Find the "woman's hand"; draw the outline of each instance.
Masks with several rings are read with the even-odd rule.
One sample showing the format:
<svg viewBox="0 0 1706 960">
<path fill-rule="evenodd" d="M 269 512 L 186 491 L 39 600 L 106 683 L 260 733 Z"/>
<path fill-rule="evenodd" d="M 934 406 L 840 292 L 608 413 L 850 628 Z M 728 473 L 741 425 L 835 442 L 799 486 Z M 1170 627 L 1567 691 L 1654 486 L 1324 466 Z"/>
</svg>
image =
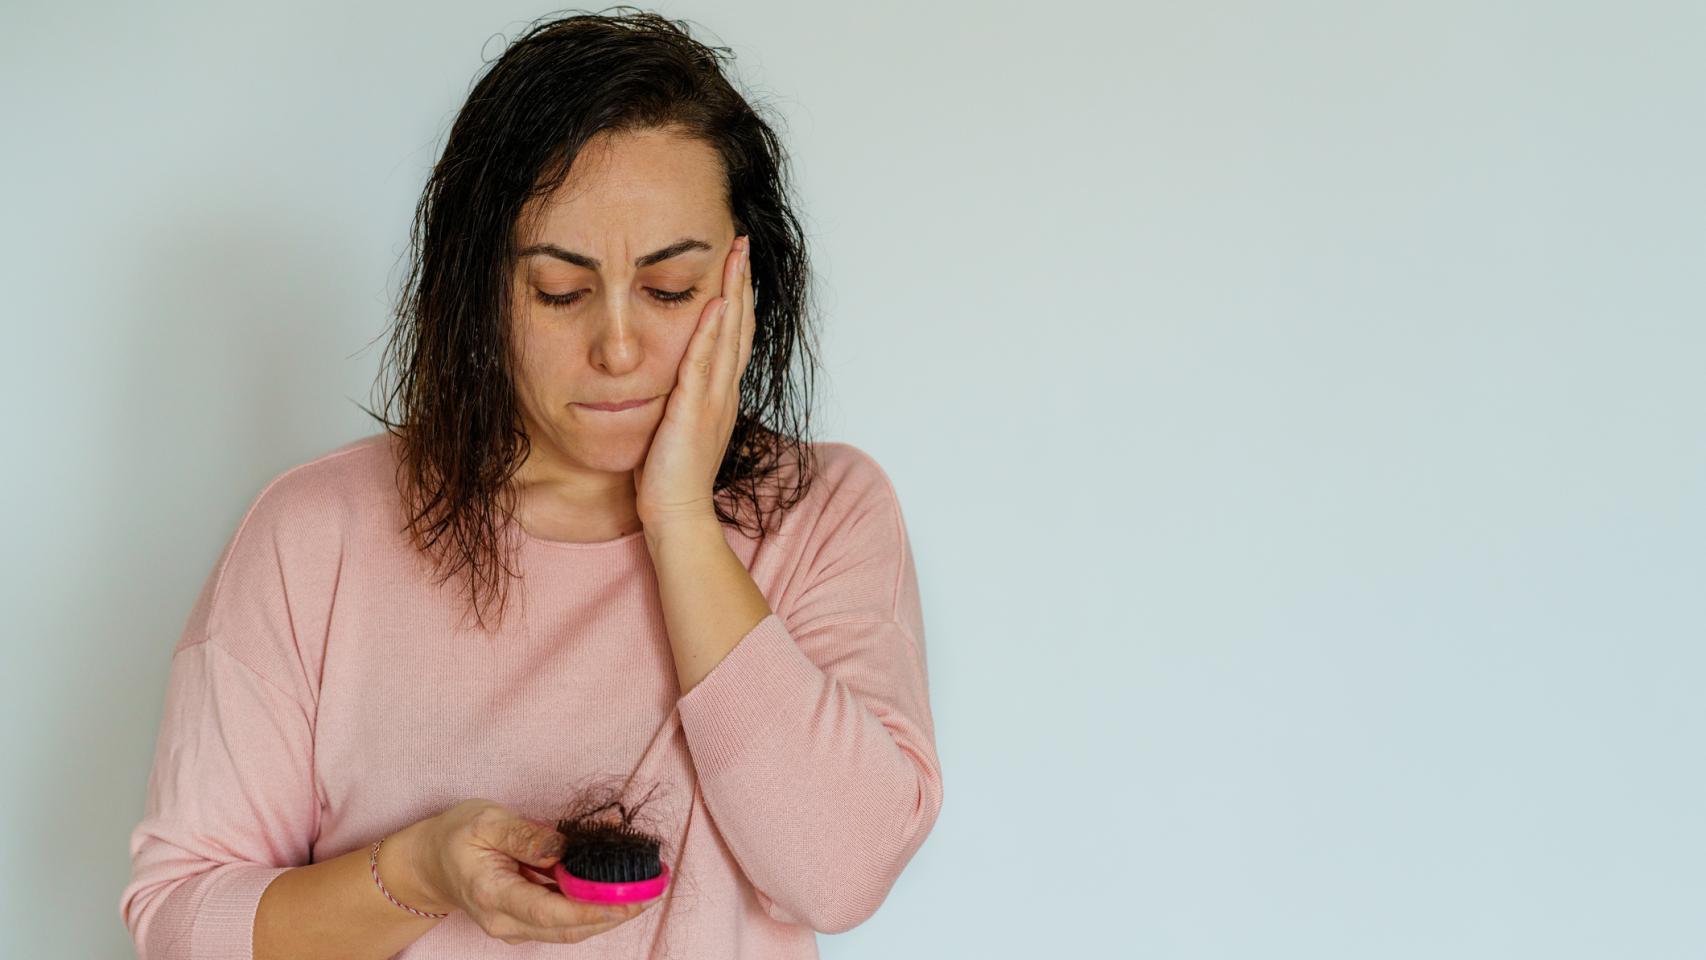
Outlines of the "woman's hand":
<svg viewBox="0 0 1706 960">
<path fill-rule="evenodd" d="M 677 383 L 668 396 L 662 420 L 652 438 L 643 465 L 633 471 L 636 493 L 636 511 L 644 526 L 653 527 L 683 518 L 693 522 L 715 517 L 713 498 L 715 480 L 733 432 L 740 405 L 739 385 L 750 358 L 755 319 L 749 264 L 750 237 L 737 237 L 723 268 L 722 295 L 708 302 L 680 364 Z"/>
<path fill-rule="evenodd" d="M 494 801 L 470 798 L 428 820 L 413 851 L 416 875 L 435 906 L 417 908 L 443 913 L 447 907 L 464 911 L 489 935 L 512 945 L 524 942 L 576 943 L 606 931 L 632 918 L 662 898 L 630 904 L 594 904 L 575 900 L 533 878 L 522 866 L 548 870 L 562 853 L 564 837 L 550 824 L 522 817 Z"/>
</svg>

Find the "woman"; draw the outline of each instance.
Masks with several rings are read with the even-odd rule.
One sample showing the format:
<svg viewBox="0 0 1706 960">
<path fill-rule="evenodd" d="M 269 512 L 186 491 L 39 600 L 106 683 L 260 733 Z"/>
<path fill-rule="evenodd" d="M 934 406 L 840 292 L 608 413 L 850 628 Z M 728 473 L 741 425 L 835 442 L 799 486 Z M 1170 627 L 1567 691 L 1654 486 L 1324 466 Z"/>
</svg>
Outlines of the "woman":
<svg viewBox="0 0 1706 960">
<path fill-rule="evenodd" d="M 532 26 L 474 85 L 416 212 L 414 263 L 387 361 L 396 376 L 379 432 L 280 473 L 257 495 L 210 574 L 175 651 L 144 818 L 130 837 L 133 873 L 120 907 L 142 959 L 564 956 L 564 942 L 601 957 L 815 957 L 815 931 L 842 932 L 870 917 L 932 828 L 941 804 L 914 560 L 895 492 L 882 468 L 854 445 L 806 442 L 788 368 L 801 349 L 808 383 L 807 260 L 775 136 L 724 78 L 718 56 L 665 19 L 641 14 L 571 17 Z M 673 875 L 663 895 L 617 908 L 572 900 L 554 886 L 549 869 L 563 849 L 556 818 L 600 783 L 613 800 L 644 809 Z"/>
</svg>

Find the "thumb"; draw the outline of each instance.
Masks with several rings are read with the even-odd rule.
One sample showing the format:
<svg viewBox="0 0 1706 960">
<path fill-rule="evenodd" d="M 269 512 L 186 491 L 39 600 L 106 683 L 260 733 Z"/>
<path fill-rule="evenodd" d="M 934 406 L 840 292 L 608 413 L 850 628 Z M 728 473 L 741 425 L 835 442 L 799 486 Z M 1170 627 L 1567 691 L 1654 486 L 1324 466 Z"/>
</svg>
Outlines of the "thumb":
<svg viewBox="0 0 1706 960">
<path fill-rule="evenodd" d="M 567 838 L 551 824 L 538 824 L 538 836 L 534 850 L 536 859 L 532 862 L 536 865 L 547 866 L 559 859 L 565 848 Z"/>
<path fill-rule="evenodd" d="M 564 848 L 565 838 L 553 825 L 529 818 L 516 818 L 506 835 L 504 847 L 506 852 L 520 861 L 536 866 L 548 866 L 560 856 Z"/>
</svg>

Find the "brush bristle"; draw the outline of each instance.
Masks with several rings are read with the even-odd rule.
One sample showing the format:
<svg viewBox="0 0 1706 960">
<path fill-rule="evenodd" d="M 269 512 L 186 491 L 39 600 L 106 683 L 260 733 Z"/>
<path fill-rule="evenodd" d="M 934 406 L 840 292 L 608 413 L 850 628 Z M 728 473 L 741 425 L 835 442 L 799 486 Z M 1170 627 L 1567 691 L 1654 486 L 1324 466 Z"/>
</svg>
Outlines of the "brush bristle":
<svg viewBox="0 0 1706 960">
<path fill-rule="evenodd" d="M 558 828 L 567 841 L 559 861 L 571 875 L 590 881 L 611 883 L 632 882 L 654 878 L 662 872 L 659 840 L 620 823 L 577 821 L 559 821 Z"/>
</svg>

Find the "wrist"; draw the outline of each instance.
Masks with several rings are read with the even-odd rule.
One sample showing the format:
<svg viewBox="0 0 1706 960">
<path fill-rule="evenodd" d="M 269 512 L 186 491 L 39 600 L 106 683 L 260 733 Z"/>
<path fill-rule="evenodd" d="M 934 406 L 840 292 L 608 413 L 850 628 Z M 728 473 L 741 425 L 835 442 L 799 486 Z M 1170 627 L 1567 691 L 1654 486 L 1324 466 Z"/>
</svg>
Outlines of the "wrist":
<svg viewBox="0 0 1706 960">
<path fill-rule="evenodd" d="M 389 835 L 380 846 L 378 853 L 378 867 L 383 884 L 393 897 L 416 910 L 433 913 L 449 913 L 456 907 L 442 891 L 437 879 L 441 873 L 432 854 L 435 848 L 432 837 L 433 817 L 410 825 Z"/>
<path fill-rule="evenodd" d="M 654 551 L 679 543 L 692 543 L 710 540 L 724 541 L 723 525 L 715 513 L 684 512 L 643 522 L 643 534 L 649 548 Z"/>
</svg>

